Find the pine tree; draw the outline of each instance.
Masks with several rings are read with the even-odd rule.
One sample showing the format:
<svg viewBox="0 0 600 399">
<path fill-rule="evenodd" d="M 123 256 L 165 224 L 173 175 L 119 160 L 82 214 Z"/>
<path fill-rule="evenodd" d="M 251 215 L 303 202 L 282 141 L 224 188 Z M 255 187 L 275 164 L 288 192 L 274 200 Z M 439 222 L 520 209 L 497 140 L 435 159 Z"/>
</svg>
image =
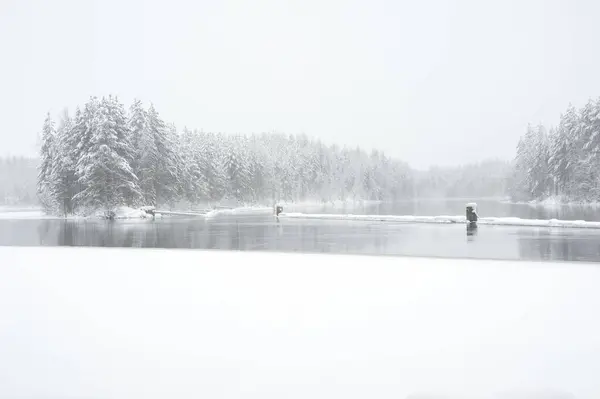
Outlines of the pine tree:
<svg viewBox="0 0 600 399">
<path fill-rule="evenodd" d="M 87 131 L 90 137 L 87 151 L 83 152 L 77 164 L 78 178 L 82 191 L 76 194 L 74 199 L 84 206 L 94 209 L 101 208 L 110 213 L 118 206 L 124 204 L 132 205 L 140 195 L 137 179 L 129 163 L 133 156 L 134 152 L 129 139 L 124 108 L 115 97 L 107 97 L 100 101 L 94 117 L 87 125 Z"/>
<path fill-rule="evenodd" d="M 54 122 L 48 112 L 43 125 L 42 134 L 41 152 L 40 155 L 41 161 L 39 169 L 37 193 L 40 201 L 42 205 L 47 212 L 52 212 L 56 209 L 55 186 L 53 179 L 52 172 L 56 156 L 55 151 L 55 133 Z"/>
<path fill-rule="evenodd" d="M 549 163 L 549 168 L 556 181 L 558 192 L 564 192 L 571 177 L 573 171 L 574 159 L 572 158 L 574 154 L 574 150 L 578 120 L 577 112 L 570 103 L 566 113 L 561 116 L 559 125 L 552 137 L 551 143 Z"/>
<path fill-rule="evenodd" d="M 143 137 L 147 132 L 147 114 L 143 107 L 142 101 L 136 99 L 130 107 L 129 112 L 128 124 L 127 125 L 130 133 L 131 143 L 135 153 L 131 165 L 136 176 L 139 176 L 140 170 L 139 160 L 141 156 L 141 150 L 140 146 Z"/>
<path fill-rule="evenodd" d="M 531 187 L 531 192 L 534 198 L 540 198 L 548 195 L 550 184 L 550 176 L 548 164 L 549 156 L 549 142 L 547 132 L 543 126 L 539 125 L 534 132 L 532 143 L 533 148 L 532 161 L 530 172 L 532 178 Z"/>
<path fill-rule="evenodd" d="M 228 193 L 230 196 L 238 201 L 244 201 L 249 198 L 249 192 L 250 176 L 247 158 L 244 149 L 244 144 L 242 136 L 235 136 L 226 141 L 226 151 L 224 159 L 224 164 L 227 175 L 228 183 L 227 181 Z"/>
<path fill-rule="evenodd" d="M 67 110 L 65 110 L 56 134 L 55 159 L 52 172 L 52 178 L 55 183 L 54 193 L 59 208 L 58 211 L 65 216 L 73 212 L 72 198 L 74 195 L 75 169 L 75 163 L 73 157 L 73 150 L 70 140 L 73 133 L 73 122 L 69 115 Z"/>
<path fill-rule="evenodd" d="M 599 176 L 597 171 L 600 164 L 596 153 L 597 149 L 598 123 L 598 116 L 599 110 L 595 101 L 589 100 L 584 107 L 580 110 L 578 124 L 575 133 L 575 142 L 576 144 L 572 150 L 573 162 L 573 178 L 570 185 L 571 192 L 574 193 L 575 198 L 585 200 L 597 200 L 600 195 Z"/>
<path fill-rule="evenodd" d="M 84 188 L 80 179 L 85 171 L 79 169 L 80 161 L 89 153 L 91 145 L 91 140 L 94 133 L 93 130 L 96 124 L 97 120 L 99 105 L 99 101 L 97 97 L 91 97 L 85 105 L 82 112 L 78 107 L 76 110 L 72 132 L 67 140 L 66 148 L 74 164 L 75 170 L 75 182 L 72 188 L 72 204 L 74 211 L 83 206 L 78 195 Z"/>
<path fill-rule="evenodd" d="M 200 201 L 208 198 L 208 187 L 206 178 L 203 172 L 202 152 L 199 135 L 195 132 L 191 131 L 185 128 L 181 137 L 181 154 L 183 171 L 183 175 L 181 180 L 184 188 L 184 196 L 190 204 L 198 204 Z"/>
<path fill-rule="evenodd" d="M 207 196 L 210 201 L 220 201 L 227 193 L 227 189 L 226 185 L 227 179 L 224 161 L 225 148 L 224 141 L 221 134 L 208 133 L 201 135 L 200 144 L 201 142 L 199 160 L 201 162 L 200 167 L 206 182 L 207 188 Z"/>
<path fill-rule="evenodd" d="M 144 130 L 139 142 L 139 175 L 140 185 L 146 204 L 155 205 L 170 203 L 177 197 L 179 174 L 176 155 L 174 151 L 174 142 L 168 128 L 152 104 L 148 110 L 147 119 L 147 129 Z"/>
<path fill-rule="evenodd" d="M 163 177 L 170 188 L 170 199 L 167 201 L 171 204 L 185 196 L 185 178 L 187 166 L 185 164 L 183 157 L 183 148 L 180 146 L 181 142 L 180 137 L 175 124 L 169 123 L 167 126 L 167 147 L 171 149 L 171 155 L 169 162 L 174 173 L 173 175 L 165 173 Z"/>
</svg>

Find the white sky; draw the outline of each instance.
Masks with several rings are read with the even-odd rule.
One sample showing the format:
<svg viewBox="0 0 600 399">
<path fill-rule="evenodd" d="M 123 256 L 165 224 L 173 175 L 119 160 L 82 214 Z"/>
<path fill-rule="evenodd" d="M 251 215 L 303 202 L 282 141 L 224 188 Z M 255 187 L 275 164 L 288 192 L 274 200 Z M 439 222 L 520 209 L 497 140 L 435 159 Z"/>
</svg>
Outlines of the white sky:
<svg viewBox="0 0 600 399">
<path fill-rule="evenodd" d="M 114 1 L 0 0 L 0 154 L 34 154 L 35 139 L 47 111 L 57 115 L 66 105 L 72 110 L 93 95 L 118 94 L 127 104 L 135 97 L 154 102 L 162 117 L 179 125 L 229 133 L 275 131 L 307 134 L 327 142 L 379 148 L 418 167 L 457 164 L 491 157 L 512 158 L 517 140 L 528 122 L 554 124 L 570 101 L 577 106 L 600 94 L 600 60 L 598 53 L 600 1 L 487 1 L 475 0 L 441 1 L 324 0 Z"/>
</svg>

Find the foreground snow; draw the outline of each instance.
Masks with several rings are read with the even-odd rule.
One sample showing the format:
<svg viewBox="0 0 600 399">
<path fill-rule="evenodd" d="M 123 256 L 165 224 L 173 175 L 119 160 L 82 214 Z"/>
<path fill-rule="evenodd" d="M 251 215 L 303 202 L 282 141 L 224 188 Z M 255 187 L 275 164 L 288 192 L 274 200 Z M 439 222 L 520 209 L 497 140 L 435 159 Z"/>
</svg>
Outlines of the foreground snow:
<svg viewBox="0 0 600 399">
<path fill-rule="evenodd" d="M 440 397 L 493 399 L 543 397 L 550 396 L 499 396 L 498 392 L 562 392 L 574 395 L 560 398 L 597 399 L 600 395 L 597 377 L 600 366 L 600 321 L 597 316 L 600 305 L 600 267 L 579 263 L 539 263 L 387 257 L 282 254 L 248 252 L 62 248 L 0 248 L 3 267 L 0 282 L 0 397 L 110 397 L 115 399 L 180 397 L 233 398 L 407 398 Z"/>
<path fill-rule="evenodd" d="M 339 220 L 358 221 L 374 221 L 405 223 L 435 223 L 439 224 L 462 223 L 466 223 L 466 217 L 461 215 L 451 216 L 442 215 L 438 216 L 389 215 L 364 215 L 342 214 L 316 214 L 294 213 L 280 213 L 279 218 L 304 219 Z M 543 219 L 525 219 L 513 217 L 481 217 L 476 224 L 481 225 L 529 226 L 534 227 L 587 228 L 600 229 L 600 222 L 593 222 L 578 220 L 573 221 L 552 219 L 547 220 Z"/>
</svg>

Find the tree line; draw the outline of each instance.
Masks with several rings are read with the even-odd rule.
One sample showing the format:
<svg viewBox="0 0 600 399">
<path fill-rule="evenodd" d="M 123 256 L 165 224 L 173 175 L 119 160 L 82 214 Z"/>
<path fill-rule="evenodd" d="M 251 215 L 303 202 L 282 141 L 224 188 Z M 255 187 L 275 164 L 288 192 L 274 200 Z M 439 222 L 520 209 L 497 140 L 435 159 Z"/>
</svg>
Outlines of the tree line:
<svg viewBox="0 0 600 399">
<path fill-rule="evenodd" d="M 114 96 L 101 98 L 93 97 L 71 117 L 65 110 L 57 125 L 48 113 L 43 125 L 37 191 L 41 203 L 49 213 L 70 214 L 100 209 L 109 211 L 120 205 L 174 206 L 183 202 L 190 205 L 227 199 L 243 203 L 259 203 L 313 199 L 323 201 L 352 199 L 379 200 L 394 200 L 411 197 L 413 188 L 410 171 L 406 164 L 392 159 L 377 151 L 368 153 L 358 148 L 352 149 L 326 145 L 303 135 L 297 136 L 278 134 L 229 135 L 186 129 L 179 132 L 173 124 L 166 123 L 151 104 L 147 109 L 137 99 L 128 109 Z"/>
<path fill-rule="evenodd" d="M 396 201 L 425 196 L 499 196 L 505 192 L 505 172 L 509 163 L 498 161 L 488 161 L 475 165 L 453 168 L 435 168 L 422 172 L 413 170 L 404 162 L 393 159 L 380 151 L 329 145 L 302 135 L 290 135 L 270 133 L 238 135 L 205 132 L 186 128 L 178 130 L 174 124 L 165 122 L 152 104 L 146 107 L 137 99 L 127 109 L 114 95 L 102 98 L 92 97 L 81 107 L 77 107 L 73 117 L 65 110 L 56 123 L 48 113 L 42 127 L 37 193 L 40 202 L 49 213 L 65 215 L 77 213 L 84 214 L 100 209 L 109 211 L 120 205 L 135 206 L 145 205 L 179 207 L 219 202 L 225 200 L 239 204 L 271 204 L 281 201 L 311 201 L 362 200 Z"/>
<path fill-rule="evenodd" d="M 558 126 L 548 129 L 541 124 L 536 126 L 529 125 L 525 133 L 518 142 L 510 188 L 510 195 L 515 199 L 523 200 L 542 199 L 555 195 L 565 200 L 591 202 L 600 199 L 600 99 L 590 100 L 578 110 L 571 103 L 560 118 Z"/>
</svg>

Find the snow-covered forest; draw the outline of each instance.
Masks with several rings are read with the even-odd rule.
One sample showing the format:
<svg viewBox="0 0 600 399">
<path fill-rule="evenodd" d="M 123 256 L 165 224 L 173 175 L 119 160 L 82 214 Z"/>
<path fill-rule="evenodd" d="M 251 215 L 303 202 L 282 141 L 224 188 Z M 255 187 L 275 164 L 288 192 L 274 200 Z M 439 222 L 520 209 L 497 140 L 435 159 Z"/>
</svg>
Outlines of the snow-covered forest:
<svg viewBox="0 0 600 399">
<path fill-rule="evenodd" d="M 328 145 L 303 135 L 296 136 L 270 133 L 248 135 L 231 135 L 176 128 L 174 124 L 165 122 L 153 105 L 145 106 L 137 100 L 127 109 L 115 96 L 102 98 L 93 97 L 71 116 L 66 110 L 55 123 L 49 113 L 43 125 L 37 192 L 41 203 L 48 212 L 58 214 L 84 213 L 98 209 L 110 210 L 119 205 L 187 206 L 217 202 L 225 199 L 242 204 L 272 204 L 279 201 L 300 201 L 367 200 L 394 201 L 424 196 L 496 196 L 504 194 L 508 163 L 494 161 L 466 167 L 447 169 L 434 168 L 426 172 L 416 172 L 405 163 L 391 158 L 379 151 L 366 152 L 360 149 Z"/>
<path fill-rule="evenodd" d="M 558 126 L 548 129 L 541 125 L 533 126 L 529 125 L 526 132 L 519 141 L 514 164 L 514 171 L 511 177 L 510 194 L 514 199 L 524 200 L 541 199 L 556 195 L 567 201 L 578 201 L 591 202 L 600 200 L 600 99 L 589 100 L 587 104 L 578 110 L 570 104 L 561 116 Z"/>
<path fill-rule="evenodd" d="M 413 190 L 410 171 L 406 164 L 392 160 L 382 153 L 328 146 L 304 136 L 288 136 L 279 134 L 229 135 L 184 129 L 178 131 L 174 125 L 164 122 L 154 106 L 145 107 L 137 100 L 127 109 L 115 96 L 100 99 L 93 97 L 71 117 L 65 112 L 56 124 L 48 114 L 43 126 L 38 186 L 38 196 L 49 212 L 66 214 L 100 208 L 108 210 L 120 205 L 145 205 L 172 206 L 182 202 L 193 204 L 229 199 L 244 203 L 272 203 L 276 201 L 313 199 L 324 201 L 349 198 L 356 199 L 393 200 L 411 196 Z"/>
</svg>

